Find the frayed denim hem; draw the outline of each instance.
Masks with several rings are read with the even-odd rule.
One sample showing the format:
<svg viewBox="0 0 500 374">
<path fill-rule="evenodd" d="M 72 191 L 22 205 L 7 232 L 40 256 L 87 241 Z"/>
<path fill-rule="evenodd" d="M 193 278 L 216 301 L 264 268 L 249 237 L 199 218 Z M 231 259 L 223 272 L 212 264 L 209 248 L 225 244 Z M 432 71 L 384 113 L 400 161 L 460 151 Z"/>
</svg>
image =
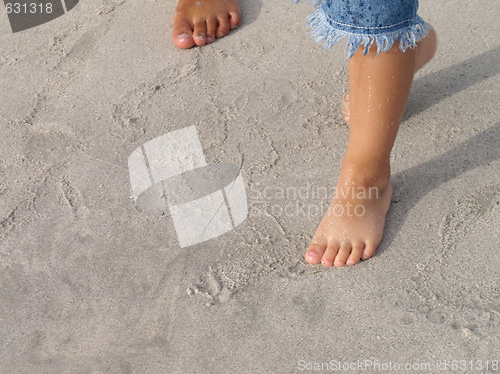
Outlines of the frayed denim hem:
<svg viewBox="0 0 500 374">
<path fill-rule="evenodd" d="M 349 38 L 345 51 L 350 59 L 360 46 L 364 45 L 364 49 L 363 54 L 366 55 L 373 44 L 376 43 L 377 47 L 377 54 L 388 51 L 399 38 L 400 42 L 400 50 L 404 52 L 408 48 L 414 48 L 418 45 L 416 43 L 424 38 L 432 27 L 424 22 L 422 18 L 417 15 L 415 19 L 409 25 L 394 31 L 379 33 L 362 34 L 341 30 L 334 27 L 329 19 L 320 7 L 314 13 L 307 17 L 309 29 L 311 28 L 311 36 L 318 42 L 324 41 L 324 48 L 328 49 L 344 38 Z"/>
</svg>

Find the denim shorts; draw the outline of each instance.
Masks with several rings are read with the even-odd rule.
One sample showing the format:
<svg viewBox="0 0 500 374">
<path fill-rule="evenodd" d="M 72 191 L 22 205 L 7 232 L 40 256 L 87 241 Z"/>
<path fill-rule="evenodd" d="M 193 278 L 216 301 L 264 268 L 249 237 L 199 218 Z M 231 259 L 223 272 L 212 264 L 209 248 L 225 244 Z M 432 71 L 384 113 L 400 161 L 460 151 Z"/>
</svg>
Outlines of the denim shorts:
<svg viewBox="0 0 500 374">
<path fill-rule="evenodd" d="M 329 48 L 344 38 L 348 38 L 346 49 L 348 57 L 352 57 L 360 46 L 364 46 L 364 54 L 366 54 L 372 45 L 376 43 L 378 53 L 389 50 L 398 39 L 400 48 L 403 52 L 409 47 L 416 47 L 416 43 L 425 37 L 431 27 L 423 21 L 421 17 L 417 15 L 418 5 L 418 0 L 323 0 L 316 11 L 308 17 L 309 25 L 313 37 L 319 42 L 324 42 L 324 48 Z"/>
</svg>

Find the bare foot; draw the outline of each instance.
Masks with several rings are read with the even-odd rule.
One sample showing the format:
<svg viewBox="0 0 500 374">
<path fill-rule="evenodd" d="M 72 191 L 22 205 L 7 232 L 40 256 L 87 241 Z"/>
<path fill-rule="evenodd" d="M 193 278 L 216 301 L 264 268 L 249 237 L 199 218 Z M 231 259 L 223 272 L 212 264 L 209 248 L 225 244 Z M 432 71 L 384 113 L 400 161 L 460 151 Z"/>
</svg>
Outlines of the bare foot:
<svg viewBox="0 0 500 374">
<path fill-rule="evenodd" d="M 305 254 L 306 261 L 311 264 L 321 263 L 324 267 L 354 265 L 362 259 L 368 259 L 373 255 L 382 238 L 387 213 L 391 204 L 392 188 L 390 181 L 390 155 L 409 94 L 414 73 L 433 57 L 436 47 L 436 34 L 432 29 L 428 37 L 423 39 L 416 50 L 402 52 L 396 44 L 387 52 L 377 56 L 376 49 L 369 50 L 368 55 L 363 56 L 361 47 L 348 63 L 349 84 L 353 100 L 348 105 L 355 111 L 352 120 L 347 147 L 343 162 L 335 197 L 319 226 Z M 369 111 L 370 104 L 374 110 Z M 369 86 L 374 89 L 365 89 Z"/>
<path fill-rule="evenodd" d="M 306 261 L 311 264 L 321 264 L 326 267 L 334 266 L 341 267 L 346 264 L 350 266 L 357 264 L 361 259 L 365 260 L 373 256 L 378 245 L 381 241 L 385 224 L 385 220 L 392 198 L 392 186 L 390 182 L 384 185 L 379 183 L 369 184 L 364 183 L 361 185 L 350 181 L 339 182 L 334 199 L 318 228 L 305 255 Z"/>
<path fill-rule="evenodd" d="M 239 5 L 237 0 L 179 0 L 175 11 L 173 25 L 173 42 L 179 48 L 190 48 L 195 45 L 200 46 L 211 43 L 216 39 L 227 35 L 230 29 L 235 29 L 241 23 L 241 14 Z"/>
<path fill-rule="evenodd" d="M 433 57 L 436 51 L 437 47 L 437 36 L 435 30 L 431 29 L 426 37 L 416 44 L 418 45 L 415 63 L 415 73 L 419 70 L 430 61 Z M 349 94 L 348 92 L 344 98 L 343 107 L 343 112 L 345 121 L 349 124 L 350 120 Z"/>
</svg>

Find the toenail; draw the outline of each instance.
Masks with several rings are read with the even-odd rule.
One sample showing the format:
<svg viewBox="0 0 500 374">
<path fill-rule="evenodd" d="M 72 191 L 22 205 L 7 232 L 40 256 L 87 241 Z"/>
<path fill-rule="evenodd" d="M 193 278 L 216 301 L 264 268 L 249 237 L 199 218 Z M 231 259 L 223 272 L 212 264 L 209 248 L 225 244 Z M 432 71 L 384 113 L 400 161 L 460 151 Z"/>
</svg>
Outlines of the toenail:
<svg viewBox="0 0 500 374">
<path fill-rule="evenodd" d="M 307 252 L 307 257 L 313 260 L 317 260 L 321 257 L 320 256 L 316 251 L 311 250 Z"/>
<path fill-rule="evenodd" d="M 180 40 L 184 40 L 189 38 L 189 35 L 186 33 L 180 33 L 182 34 L 178 34 L 177 37 Z"/>
</svg>

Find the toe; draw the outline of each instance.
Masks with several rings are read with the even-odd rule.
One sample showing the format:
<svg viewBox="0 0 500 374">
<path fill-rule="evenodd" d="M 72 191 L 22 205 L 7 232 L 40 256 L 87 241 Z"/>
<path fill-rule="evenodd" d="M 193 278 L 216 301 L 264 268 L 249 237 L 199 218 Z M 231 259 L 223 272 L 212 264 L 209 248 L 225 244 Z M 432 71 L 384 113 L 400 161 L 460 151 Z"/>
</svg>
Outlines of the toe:
<svg viewBox="0 0 500 374">
<path fill-rule="evenodd" d="M 217 26 L 217 19 L 214 17 L 209 18 L 206 23 L 207 31 L 206 42 L 209 43 L 213 43 L 211 42 L 215 41 Z"/>
<path fill-rule="evenodd" d="M 239 12 L 235 12 L 230 12 L 229 15 L 229 24 L 231 29 L 235 29 L 236 28 L 240 25 L 241 21 L 241 18 Z"/>
<path fill-rule="evenodd" d="M 322 248 L 316 245 L 311 245 L 307 250 L 305 254 L 305 260 L 310 264 L 316 264 L 320 263 L 322 257 L 325 250 Z"/>
<path fill-rule="evenodd" d="M 192 37 L 192 30 L 189 24 L 186 20 L 178 22 L 174 28 L 172 36 L 175 47 L 176 46 L 183 49 L 190 48 L 195 44 Z"/>
<path fill-rule="evenodd" d="M 325 252 L 326 248 L 326 243 L 324 240 L 320 239 L 314 238 L 311 243 L 309 247 L 305 253 L 305 260 L 310 264 L 319 264 Z"/>
<path fill-rule="evenodd" d="M 360 260 L 363 253 L 364 245 L 362 242 L 355 242 L 354 244 L 353 242 L 351 253 L 348 258 L 346 264 L 350 266 L 357 264 Z"/>
<path fill-rule="evenodd" d="M 375 252 L 377 246 L 370 242 L 366 242 L 365 245 L 365 247 L 362 253 L 362 259 L 365 260 L 373 256 Z"/>
<path fill-rule="evenodd" d="M 227 16 L 222 16 L 218 17 L 218 26 L 216 31 L 216 35 L 219 39 L 223 37 L 229 33 L 230 27 L 229 20 Z"/>
<path fill-rule="evenodd" d="M 207 20 L 203 19 L 201 20 L 196 22 L 195 25 L 194 29 L 193 36 L 194 43 L 198 46 L 202 46 L 206 44 L 207 42 L 207 28 L 206 21 Z"/>
<path fill-rule="evenodd" d="M 333 264 L 334 260 L 337 255 L 339 251 L 340 246 L 339 243 L 332 243 L 332 244 L 328 246 L 322 258 L 321 262 L 323 266 L 327 267 L 331 267 Z"/>
<path fill-rule="evenodd" d="M 334 265 L 337 267 L 341 267 L 345 265 L 348 258 L 351 252 L 352 248 L 352 246 L 350 242 L 345 242 L 341 245 L 340 249 L 335 258 Z"/>
</svg>

